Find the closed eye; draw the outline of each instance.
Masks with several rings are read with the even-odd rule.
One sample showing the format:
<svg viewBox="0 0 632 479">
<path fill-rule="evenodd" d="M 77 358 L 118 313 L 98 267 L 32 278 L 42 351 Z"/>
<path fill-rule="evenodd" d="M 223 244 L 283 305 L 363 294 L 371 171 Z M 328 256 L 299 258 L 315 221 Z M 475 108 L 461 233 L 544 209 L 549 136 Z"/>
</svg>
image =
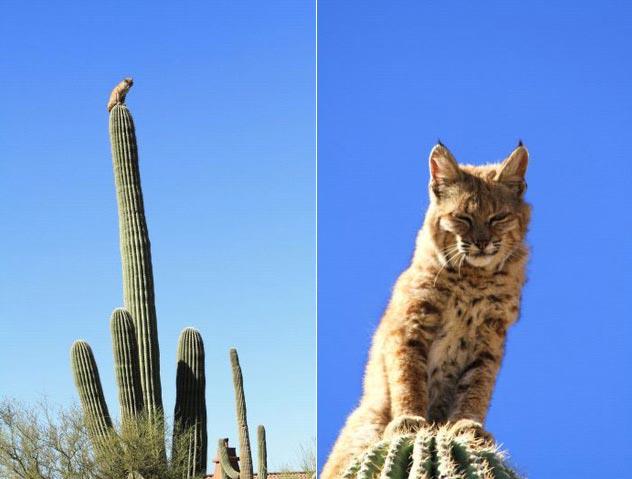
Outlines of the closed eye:
<svg viewBox="0 0 632 479">
<path fill-rule="evenodd" d="M 488 221 L 490 225 L 497 224 L 507 220 L 512 216 L 508 213 L 500 213 L 490 217 Z"/>
<path fill-rule="evenodd" d="M 473 223 L 473 222 L 472 218 L 468 215 L 462 214 L 454 214 L 452 215 L 454 219 L 465 224 L 469 227 L 471 227 Z"/>
</svg>

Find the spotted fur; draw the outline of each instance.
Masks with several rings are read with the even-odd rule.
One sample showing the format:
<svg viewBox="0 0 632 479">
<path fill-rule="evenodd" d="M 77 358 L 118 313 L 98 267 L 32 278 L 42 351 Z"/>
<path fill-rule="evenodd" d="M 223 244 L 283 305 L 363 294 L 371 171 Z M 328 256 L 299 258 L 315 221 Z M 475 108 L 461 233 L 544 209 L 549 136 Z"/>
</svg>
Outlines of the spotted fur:
<svg viewBox="0 0 632 479">
<path fill-rule="evenodd" d="M 480 166 L 459 165 L 446 147 L 440 144 L 433 148 L 429 160 L 431 179 L 429 187 L 430 203 L 423 226 L 418 234 L 413 261 L 396 282 L 391 299 L 374 337 L 365 374 L 364 391 L 360 404 L 347 420 L 321 476 L 325 479 L 338 479 L 352 459 L 381 438 L 390 422 L 389 431 L 421 417 L 435 423 L 454 422 L 469 427 L 482 425 L 488 409 L 496 376 L 503 356 L 507 329 L 518 317 L 527 256 L 525 237 L 530 217 L 530 206 L 523 200 L 528 153 L 521 142 L 502 163 Z"/>
</svg>

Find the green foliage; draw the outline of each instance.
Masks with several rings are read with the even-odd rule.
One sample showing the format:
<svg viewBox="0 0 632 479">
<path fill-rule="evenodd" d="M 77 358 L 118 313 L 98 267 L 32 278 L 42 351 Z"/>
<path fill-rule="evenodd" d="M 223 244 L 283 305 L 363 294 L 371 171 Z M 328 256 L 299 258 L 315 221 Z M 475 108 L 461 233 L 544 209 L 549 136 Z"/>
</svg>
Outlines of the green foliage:
<svg viewBox="0 0 632 479">
<path fill-rule="evenodd" d="M 5 399 L 0 405 L 0 477 L 4 479 L 97 479 L 95 459 L 92 451 L 88 429 L 83 419 L 83 415 L 78 408 L 61 409 L 53 408 L 46 402 L 42 402 L 35 407 L 28 407 L 18 402 Z"/>
<path fill-rule="evenodd" d="M 372 446 L 361 456 L 355 459 L 343 476 L 345 479 L 518 479 L 519 475 L 508 466 L 504 455 L 494 443 L 478 436 L 475 430 L 448 424 L 443 426 L 425 425 L 414 433 L 397 435 L 385 439 Z"/>
</svg>

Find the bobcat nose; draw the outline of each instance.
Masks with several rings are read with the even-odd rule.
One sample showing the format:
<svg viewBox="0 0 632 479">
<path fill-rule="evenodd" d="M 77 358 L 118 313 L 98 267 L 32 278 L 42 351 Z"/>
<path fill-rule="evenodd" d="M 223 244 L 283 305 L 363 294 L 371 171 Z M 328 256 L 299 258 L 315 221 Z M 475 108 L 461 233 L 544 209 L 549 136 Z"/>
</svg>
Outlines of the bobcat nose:
<svg viewBox="0 0 632 479">
<path fill-rule="evenodd" d="M 474 241 L 474 243 L 478 248 L 481 252 L 484 252 L 489 243 L 490 242 L 486 239 L 478 239 Z"/>
</svg>

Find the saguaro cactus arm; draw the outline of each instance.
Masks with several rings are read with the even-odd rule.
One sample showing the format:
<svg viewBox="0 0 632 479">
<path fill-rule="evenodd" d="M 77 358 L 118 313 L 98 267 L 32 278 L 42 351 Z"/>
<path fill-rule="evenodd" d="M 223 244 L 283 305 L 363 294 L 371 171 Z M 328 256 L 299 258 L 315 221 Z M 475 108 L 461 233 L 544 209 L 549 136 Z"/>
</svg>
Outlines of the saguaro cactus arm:
<svg viewBox="0 0 632 479">
<path fill-rule="evenodd" d="M 257 429 L 258 456 L 258 472 L 257 479 L 267 479 L 267 453 L 266 434 L 264 425 L 259 425 Z"/>
<path fill-rule="evenodd" d="M 124 300 L 125 307 L 133 318 L 139 353 L 140 377 L 143 394 L 143 403 L 149 418 L 162 414 L 162 404 L 159 359 L 159 353 L 150 244 L 145 216 L 138 161 L 138 154 L 134 123 L 131 115 L 125 104 L 116 104 L 110 112 L 110 133 L 119 218 L 120 245 L 122 261 Z"/>
<path fill-rule="evenodd" d="M 143 400 L 140 382 L 140 374 L 138 360 L 138 351 L 135 333 L 131 315 L 124 308 L 118 308 L 113 311 L 111 318 L 111 333 L 112 337 L 115 372 L 118 388 L 122 424 L 138 416 L 143 408 Z"/>
<path fill-rule="evenodd" d="M 228 453 L 227 447 L 227 443 L 226 439 L 220 439 L 218 442 L 218 457 L 223 474 L 227 475 L 231 479 L 240 479 L 240 472 L 233 468 Z"/>
<path fill-rule="evenodd" d="M 174 414 L 174 432 L 173 447 L 183 447 L 182 441 L 183 437 L 188 443 L 187 478 L 197 477 L 206 471 L 207 461 L 207 418 L 205 398 L 205 356 L 203 340 L 199 332 L 192 328 L 186 328 L 181 332 L 178 343 L 177 352 L 176 399 Z"/>
<path fill-rule="evenodd" d="M 95 448 L 99 449 L 105 438 L 113 429 L 112 422 L 104 396 L 97 366 L 91 348 L 87 342 L 79 340 L 72 345 L 71 352 L 71 362 L 75 384 L 79 393 L 80 401 L 84 412 L 85 420 Z"/>
<path fill-rule="evenodd" d="M 236 349 L 232 348 L 230 351 L 230 357 L 235 395 L 236 414 L 237 418 L 240 448 L 240 463 L 241 479 L 253 479 L 253 474 L 252 458 L 247 419 L 247 414 L 245 396 L 243 382 L 243 378 L 238 356 Z"/>
</svg>

